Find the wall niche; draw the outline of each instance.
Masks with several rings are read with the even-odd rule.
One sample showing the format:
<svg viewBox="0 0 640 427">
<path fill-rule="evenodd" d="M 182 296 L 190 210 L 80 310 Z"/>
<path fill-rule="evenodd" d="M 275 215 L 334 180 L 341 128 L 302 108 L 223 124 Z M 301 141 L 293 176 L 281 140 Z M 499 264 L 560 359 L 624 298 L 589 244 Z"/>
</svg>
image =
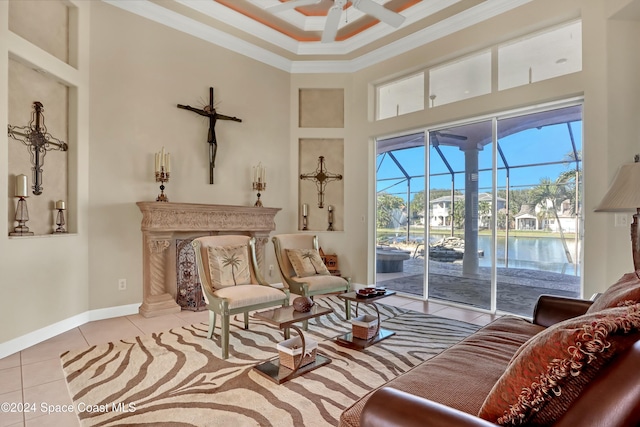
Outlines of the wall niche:
<svg viewBox="0 0 640 427">
<path fill-rule="evenodd" d="M 15 217 L 17 202 L 15 195 L 15 187 L 16 177 L 22 174 L 27 176 L 28 186 L 28 195 L 27 202 L 29 217 L 26 226 L 36 235 L 52 234 L 57 229 L 55 202 L 62 199 L 66 204 L 65 219 L 66 223 L 65 227 L 69 232 L 69 152 L 54 150 L 47 151 L 45 155 L 40 157 L 42 171 L 42 193 L 38 195 L 33 194 L 34 176 L 31 150 L 23 142 L 7 137 L 8 173 L 7 199 L 8 233 L 12 232 L 17 224 Z M 69 142 L 69 126 L 70 88 L 46 70 L 30 64 L 17 53 L 8 59 L 8 124 L 14 127 L 28 126 L 32 120 L 34 102 L 40 102 L 43 106 L 40 126 L 45 125 L 48 133 L 56 138 L 69 144 L 69 151 L 76 148 Z M 9 4 L 9 30 L 66 65 L 72 62 L 70 55 L 70 19 L 69 6 L 62 1 L 19 1 L 11 0 Z"/>
</svg>

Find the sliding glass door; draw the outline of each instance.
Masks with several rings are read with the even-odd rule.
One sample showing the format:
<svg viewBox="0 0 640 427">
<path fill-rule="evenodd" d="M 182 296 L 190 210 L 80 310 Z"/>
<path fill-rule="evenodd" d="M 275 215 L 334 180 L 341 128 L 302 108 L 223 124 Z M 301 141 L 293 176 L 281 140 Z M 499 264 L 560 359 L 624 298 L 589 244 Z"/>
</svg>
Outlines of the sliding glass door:
<svg viewBox="0 0 640 427">
<path fill-rule="evenodd" d="M 492 214 L 493 198 L 492 194 L 494 165 L 492 149 L 492 121 L 483 121 L 429 131 L 429 198 L 428 297 L 489 310 L 491 306 L 491 263 L 480 261 L 491 258 L 493 237 Z"/>
<path fill-rule="evenodd" d="M 490 311 L 498 311 L 530 316 L 539 294 L 580 297 L 582 198 L 582 106 L 578 104 L 560 108 L 494 117 L 377 141 L 377 204 L 376 263 L 377 283 L 402 293 Z"/>
<path fill-rule="evenodd" d="M 378 286 L 383 286 L 401 293 L 424 298 L 424 272 L 425 232 L 425 155 L 424 132 L 377 140 L 376 181 L 376 281 Z"/>
</svg>

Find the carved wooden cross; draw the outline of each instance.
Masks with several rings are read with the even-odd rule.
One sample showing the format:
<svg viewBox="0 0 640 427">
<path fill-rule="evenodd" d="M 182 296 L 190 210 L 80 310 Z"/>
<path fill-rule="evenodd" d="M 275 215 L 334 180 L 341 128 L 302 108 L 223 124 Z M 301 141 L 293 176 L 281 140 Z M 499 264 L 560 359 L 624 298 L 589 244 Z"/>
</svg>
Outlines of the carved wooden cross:
<svg viewBox="0 0 640 427">
<path fill-rule="evenodd" d="M 326 167 L 324 161 L 324 156 L 319 156 L 318 161 L 318 168 L 313 172 L 305 174 L 300 174 L 300 179 L 312 180 L 315 181 L 316 186 L 318 190 L 318 207 L 323 209 L 324 205 L 324 194 L 327 183 L 333 181 L 342 180 L 342 175 L 333 173 L 327 172 Z"/>
<path fill-rule="evenodd" d="M 35 101 L 33 104 L 33 111 L 31 120 L 27 126 L 20 127 L 8 125 L 8 136 L 23 143 L 30 150 L 33 175 L 33 192 L 36 196 L 42 194 L 42 167 L 46 153 L 51 150 L 68 151 L 68 145 L 64 142 L 54 137 L 48 132 L 44 122 L 43 107 L 42 103 Z"/>
<path fill-rule="evenodd" d="M 209 144 L 210 181 L 210 184 L 214 184 L 214 174 L 215 162 L 217 151 L 217 141 L 215 133 L 215 127 L 217 119 L 226 120 L 230 120 L 238 122 L 242 122 L 241 119 L 234 117 L 222 115 L 217 113 L 214 107 L 214 97 L 213 86 L 209 88 L 210 95 L 210 100 L 209 105 L 205 106 L 204 109 L 197 109 L 188 105 L 177 104 L 177 108 L 185 109 L 209 118 L 209 128 L 207 140 Z"/>
</svg>

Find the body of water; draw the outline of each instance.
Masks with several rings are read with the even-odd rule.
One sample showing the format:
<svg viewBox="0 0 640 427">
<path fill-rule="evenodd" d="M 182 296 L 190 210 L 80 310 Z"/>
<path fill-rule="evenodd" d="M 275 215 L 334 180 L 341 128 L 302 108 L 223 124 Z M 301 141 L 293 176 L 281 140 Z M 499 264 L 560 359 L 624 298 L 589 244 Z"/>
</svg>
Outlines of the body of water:
<svg viewBox="0 0 640 427">
<path fill-rule="evenodd" d="M 570 256 L 573 263 L 569 262 L 560 238 L 546 237 L 509 237 L 507 246 L 504 237 L 499 237 L 497 251 L 497 267 L 519 268 L 546 271 L 579 276 L 580 270 L 577 260 L 575 242 L 572 238 L 566 240 Z M 485 267 L 491 267 L 492 251 L 492 241 L 491 236 L 481 234 L 478 238 L 478 249 L 484 252 L 484 256 L 479 257 L 479 265 Z M 431 243 L 440 240 L 441 236 L 431 236 Z M 504 254 L 508 252 L 508 266 Z"/>
</svg>

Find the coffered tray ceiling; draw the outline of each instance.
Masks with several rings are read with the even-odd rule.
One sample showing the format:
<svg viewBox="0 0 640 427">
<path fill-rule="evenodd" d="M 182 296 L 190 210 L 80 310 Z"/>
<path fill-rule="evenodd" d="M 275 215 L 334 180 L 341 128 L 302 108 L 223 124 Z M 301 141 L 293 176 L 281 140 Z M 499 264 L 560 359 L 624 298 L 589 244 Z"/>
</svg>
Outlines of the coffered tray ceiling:
<svg viewBox="0 0 640 427">
<path fill-rule="evenodd" d="M 107 3 L 271 65 L 289 72 L 352 72 L 382 61 L 520 6 L 533 0 L 369 0 L 405 18 L 397 28 L 363 12 L 369 5 L 357 4 L 363 0 L 338 1 L 344 4 L 334 42 L 320 42 L 330 8 L 334 7 L 334 0 L 312 0 L 316 3 L 294 8 L 279 5 L 291 0 L 102 0 Z"/>
</svg>

